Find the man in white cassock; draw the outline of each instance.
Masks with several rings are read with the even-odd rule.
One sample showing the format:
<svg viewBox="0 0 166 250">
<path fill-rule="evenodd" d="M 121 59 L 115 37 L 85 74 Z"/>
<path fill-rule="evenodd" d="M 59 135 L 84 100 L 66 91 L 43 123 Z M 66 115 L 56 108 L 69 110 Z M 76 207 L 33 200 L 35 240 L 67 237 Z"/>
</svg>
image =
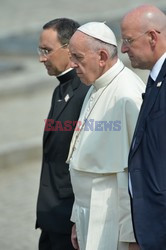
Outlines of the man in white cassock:
<svg viewBox="0 0 166 250">
<path fill-rule="evenodd" d="M 75 249 L 86 250 L 129 250 L 140 249 L 135 242 L 131 219 L 130 202 L 128 192 L 128 183 L 127 162 L 129 149 L 139 111 L 142 101 L 142 96 L 145 86 L 139 77 L 129 69 L 118 59 L 117 52 L 117 44 L 116 39 L 112 31 L 106 24 L 98 22 L 90 22 L 79 27 L 72 37 L 69 45 L 71 65 L 76 71 L 82 82 L 88 85 L 92 85 L 85 98 L 77 125 L 71 142 L 70 149 L 67 161 L 70 165 L 70 171 L 75 199 L 73 207 L 71 219 L 75 224 L 73 227 L 71 239 Z"/>
</svg>

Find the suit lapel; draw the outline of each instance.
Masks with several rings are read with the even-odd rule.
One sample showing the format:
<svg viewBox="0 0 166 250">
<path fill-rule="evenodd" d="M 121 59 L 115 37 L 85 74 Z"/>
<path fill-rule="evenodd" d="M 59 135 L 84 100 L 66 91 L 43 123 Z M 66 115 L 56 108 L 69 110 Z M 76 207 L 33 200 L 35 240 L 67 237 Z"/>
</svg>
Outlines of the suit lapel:
<svg viewBox="0 0 166 250">
<path fill-rule="evenodd" d="M 129 159 L 133 156 L 138 147 L 140 143 L 144 132 L 145 126 L 145 122 L 146 118 L 150 112 L 155 102 L 160 91 L 162 85 L 162 81 L 163 81 L 166 74 L 165 67 L 166 69 L 166 59 L 154 84 L 149 95 L 147 99 L 145 98 L 144 102 L 141 108 L 141 111 L 139 116 L 134 134 L 133 139 L 131 146 L 130 154 L 129 155 Z"/>
<path fill-rule="evenodd" d="M 73 96 L 74 93 L 71 85 L 67 84 L 69 85 L 65 88 L 65 86 L 62 86 L 63 92 L 62 100 L 58 100 L 56 103 L 56 105 L 54 109 L 53 115 L 53 119 L 56 120 L 58 120 L 58 118 L 70 100 Z"/>
<path fill-rule="evenodd" d="M 63 92 L 62 99 L 57 101 L 56 102 L 56 103 L 51 104 L 54 105 L 54 111 L 53 113 L 49 113 L 48 119 L 54 119 L 54 121 L 56 121 L 60 118 L 59 117 L 72 98 L 74 96 L 74 92 L 79 86 L 79 81 L 74 81 L 76 80 L 72 79 L 71 80 L 62 85 L 61 88 L 62 94 Z M 46 143 L 46 141 L 51 133 L 51 131 L 49 131 L 44 133 L 44 143 Z"/>
</svg>

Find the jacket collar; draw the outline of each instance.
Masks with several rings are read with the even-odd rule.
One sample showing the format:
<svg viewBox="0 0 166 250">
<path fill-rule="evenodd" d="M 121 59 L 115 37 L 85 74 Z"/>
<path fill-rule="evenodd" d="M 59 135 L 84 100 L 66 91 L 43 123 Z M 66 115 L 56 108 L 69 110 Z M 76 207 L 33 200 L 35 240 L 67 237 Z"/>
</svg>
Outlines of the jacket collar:
<svg viewBox="0 0 166 250">
<path fill-rule="evenodd" d="M 163 80 L 166 76 L 166 58 L 165 60 L 160 71 L 149 95 L 147 99 L 145 97 L 145 99 L 142 105 L 140 113 L 138 119 L 131 146 L 130 154 L 129 155 L 129 160 L 133 156 L 137 149 L 142 139 L 145 128 L 145 120 L 152 108 L 161 89 Z"/>
</svg>

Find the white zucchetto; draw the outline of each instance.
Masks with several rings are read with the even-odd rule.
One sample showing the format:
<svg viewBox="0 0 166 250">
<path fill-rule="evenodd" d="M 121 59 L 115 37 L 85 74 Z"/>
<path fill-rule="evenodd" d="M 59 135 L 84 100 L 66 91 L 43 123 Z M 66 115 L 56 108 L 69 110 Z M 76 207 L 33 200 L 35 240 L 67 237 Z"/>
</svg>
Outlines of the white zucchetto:
<svg viewBox="0 0 166 250">
<path fill-rule="evenodd" d="M 79 27 L 77 30 L 82 32 L 90 36 L 100 40 L 106 43 L 111 44 L 115 46 L 117 46 L 117 43 L 116 38 L 112 30 L 103 22 L 89 22 Z"/>
</svg>

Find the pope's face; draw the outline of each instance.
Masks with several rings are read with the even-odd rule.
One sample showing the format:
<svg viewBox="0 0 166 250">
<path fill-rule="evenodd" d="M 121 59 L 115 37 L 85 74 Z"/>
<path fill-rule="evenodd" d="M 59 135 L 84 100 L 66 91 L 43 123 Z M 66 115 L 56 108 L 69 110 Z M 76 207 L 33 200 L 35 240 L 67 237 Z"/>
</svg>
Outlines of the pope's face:
<svg viewBox="0 0 166 250">
<path fill-rule="evenodd" d="M 93 83 L 96 79 L 100 77 L 101 71 L 101 69 L 99 65 L 100 57 L 99 53 L 96 51 L 91 49 L 88 41 L 87 40 L 87 36 L 83 33 L 79 31 L 76 31 L 74 35 L 72 37 L 69 44 L 70 57 L 71 63 L 71 67 L 75 68 L 78 76 L 83 83 L 87 85 L 89 85 Z"/>
<path fill-rule="evenodd" d="M 46 29 L 41 32 L 39 43 L 39 50 L 40 52 L 41 50 L 40 57 L 40 62 L 42 62 L 45 66 L 49 75 L 54 75 L 56 76 L 63 72 L 70 67 L 70 62 L 68 53 L 69 53 L 67 46 L 62 46 L 62 45 L 58 39 L 58 35 L 56 31 L 51 29 Z M 48 54 L 43 53 L 42 51 L 46 51 L 47 53 Z"/>
</svg>

